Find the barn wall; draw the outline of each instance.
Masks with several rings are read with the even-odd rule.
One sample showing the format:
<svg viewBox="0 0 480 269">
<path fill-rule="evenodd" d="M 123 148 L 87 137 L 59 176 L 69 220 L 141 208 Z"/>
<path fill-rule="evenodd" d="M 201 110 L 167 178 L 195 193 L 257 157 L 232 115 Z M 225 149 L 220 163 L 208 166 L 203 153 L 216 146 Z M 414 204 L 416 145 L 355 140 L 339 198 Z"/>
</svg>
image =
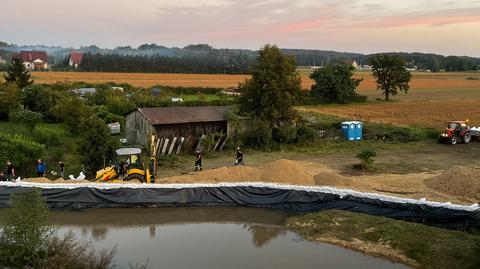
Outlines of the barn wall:
<svg viewBox="0 0 480 269">
<path fill-rule="evenodd" d="M 179 124 L 157 125 L 155 127 L 157 133 L 157 137 L 162 138 L 185 137 L 192 135 L 199 137 L 203 134 L 218 132 L 223 132 L 225 135 L 227 132 L 227 121 L 223 121 L 219 122 L 213 122 L 195 123 Z"/>
<path fill-rule="evenodd" d="M 149 136 L 155 132 L 155 130 L 152 125 L 150 125 L 147 119 L 143 115 L 143 114 L 138 111 L 134 111 L 126 116 L 127 143 L 130 145 L 134 145 L 147 146 L 149 141 Z"/>
</svg>

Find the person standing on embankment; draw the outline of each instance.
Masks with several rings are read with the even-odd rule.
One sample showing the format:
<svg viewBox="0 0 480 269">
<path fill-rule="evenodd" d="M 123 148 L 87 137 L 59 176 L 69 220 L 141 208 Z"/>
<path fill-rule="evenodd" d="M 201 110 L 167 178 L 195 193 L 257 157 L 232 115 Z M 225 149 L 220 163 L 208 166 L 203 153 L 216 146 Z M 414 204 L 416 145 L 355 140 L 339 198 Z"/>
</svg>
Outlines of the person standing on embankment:
<svg viewBox="0 0 480 269">
<path fill-rule="evenodd" d="M 202 156 L 200 152 L 200 151 L 197 150 L 196 153 L 197 154 L 195 162 L 195 171 L 202 171 Z"/>
<path fill-rule="evenodd" d="M 236 150 L 236 155 L 235 166 L 239 166 L 239 165 L 243 166 L 244 164 L 243 157 L 243 153 L 240 148 L 239 145 Z"/>
<path fill-rule="evenodd" d="M 38 159 L 36 166 L 37 177 L 44 177 L 44 175 L 46 170 L 46 166 L 44 162 L 40 159 Z"/>
<path fill-rule="evenodd" d="M 60 159 L 59 164 L 59 169 L 60 177 L 65 179 L 64 175 L 65 171 L 65 166 L 64 164 Z"/>
<path fill-rule="evenodd" d="M 6 164 L 7 166 L 6 176 L 8 180 L 12 180 L 15 176 L 15 168 L 13 164 L 9 161 L 8 160 Z"/>
</svg>

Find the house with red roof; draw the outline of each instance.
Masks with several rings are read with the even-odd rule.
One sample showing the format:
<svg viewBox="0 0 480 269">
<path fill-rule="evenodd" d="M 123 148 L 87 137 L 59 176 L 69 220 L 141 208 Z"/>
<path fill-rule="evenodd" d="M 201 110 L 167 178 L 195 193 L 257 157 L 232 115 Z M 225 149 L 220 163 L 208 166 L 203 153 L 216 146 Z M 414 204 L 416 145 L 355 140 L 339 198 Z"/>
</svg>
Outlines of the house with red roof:
<svg viewBox="0 0 480 269">
<path fill-rule="evenodd" d="M 76 68 L 80 65 L 83 59 L 84 54 L 80 52 L 71 52 L 69 56 L 69 66 Z"/>
<path fill-rule="evenodd" d="M 48 57 L 46 52 L 44 51 L 21 51 L 19 57 L 20 59 L 27 69 L 33 70 L 34 69 L 47 69 L 48 67 Z"/>
</svg>

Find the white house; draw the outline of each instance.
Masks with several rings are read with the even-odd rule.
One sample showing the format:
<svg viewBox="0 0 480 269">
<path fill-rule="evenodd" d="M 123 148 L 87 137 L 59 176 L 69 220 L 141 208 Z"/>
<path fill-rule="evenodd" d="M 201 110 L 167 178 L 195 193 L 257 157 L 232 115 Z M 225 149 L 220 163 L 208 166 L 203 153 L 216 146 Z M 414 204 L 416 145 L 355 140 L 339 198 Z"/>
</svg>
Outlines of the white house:
<svg viewBox="0 0 480 269">
<path fill-rule="evenodd" d="M 47 69 L 48 67 L 48 57 L 46 52 L 44 51 L 21 51 L 20 54 L 20 58 L 23 64 L 24 64 L 26 68 L 31 70 L 34 69 Z"/>
</svg>

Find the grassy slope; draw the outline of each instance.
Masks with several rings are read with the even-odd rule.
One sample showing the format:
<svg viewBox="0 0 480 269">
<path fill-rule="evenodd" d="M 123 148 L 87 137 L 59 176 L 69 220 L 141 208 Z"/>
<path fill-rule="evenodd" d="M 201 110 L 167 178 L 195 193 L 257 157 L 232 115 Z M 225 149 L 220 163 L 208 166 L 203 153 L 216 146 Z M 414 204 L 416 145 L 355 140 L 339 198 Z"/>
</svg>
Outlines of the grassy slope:
<svg viewBox="0 0 480 269">
<path fill-rule="evenodd" d="M 44 156 L 31 156 L 31 166 L 26 165 L 18 167 L 19 172 L 22 177 L 27 177 L 35 175 L 33 164 L 36 159 L 41 158 L 46 162 L 49 170 L 57 171 L 57 164 L 60 159 L 66 164 L 66 175 L 72 174 L 77 175 L 81 171 L 80 156 L 77 154 L 75 149 L 77 140 L 66 130 L 64 126 L 60 124 L 44 123 L 40 123 L 38 126 L 44 127 L 55 131 L 60 137 L 60 141 L 59 145 L 47 147 Z M 32 137 L 31 133 L 25 125 L 9 122 L 0 122 L 0 132 L 6 132 L 14 134 L 18 134 L 30 137 Z M 55 176 L 51 177 L 55 179 Z"/>
<path fill-rule="evenodd" d="M 480 236 L 457 231 L 452 231 L 424 225 L 362 214 L 358 214 L 344 211 L 334 210 L 330 211 L 323 211 L 289 218 L 287 225 L 291 228 L 310 240 L 334 243 L 357 250 L 367 252 L 376 245 L 389 247 L 408 258 L 402 262 L 412 260 L 419 264 L 411 263 L 409 265 L 422 268 L 480 268 Z M 399 261 L 403 259 L 395 258 L 386 252 L 374 254 Z M 368 245 L 367 249 L 362 249 L 361 245 Z M 339 241 L 328 240 L 334 238 Z"/>
</svg>

